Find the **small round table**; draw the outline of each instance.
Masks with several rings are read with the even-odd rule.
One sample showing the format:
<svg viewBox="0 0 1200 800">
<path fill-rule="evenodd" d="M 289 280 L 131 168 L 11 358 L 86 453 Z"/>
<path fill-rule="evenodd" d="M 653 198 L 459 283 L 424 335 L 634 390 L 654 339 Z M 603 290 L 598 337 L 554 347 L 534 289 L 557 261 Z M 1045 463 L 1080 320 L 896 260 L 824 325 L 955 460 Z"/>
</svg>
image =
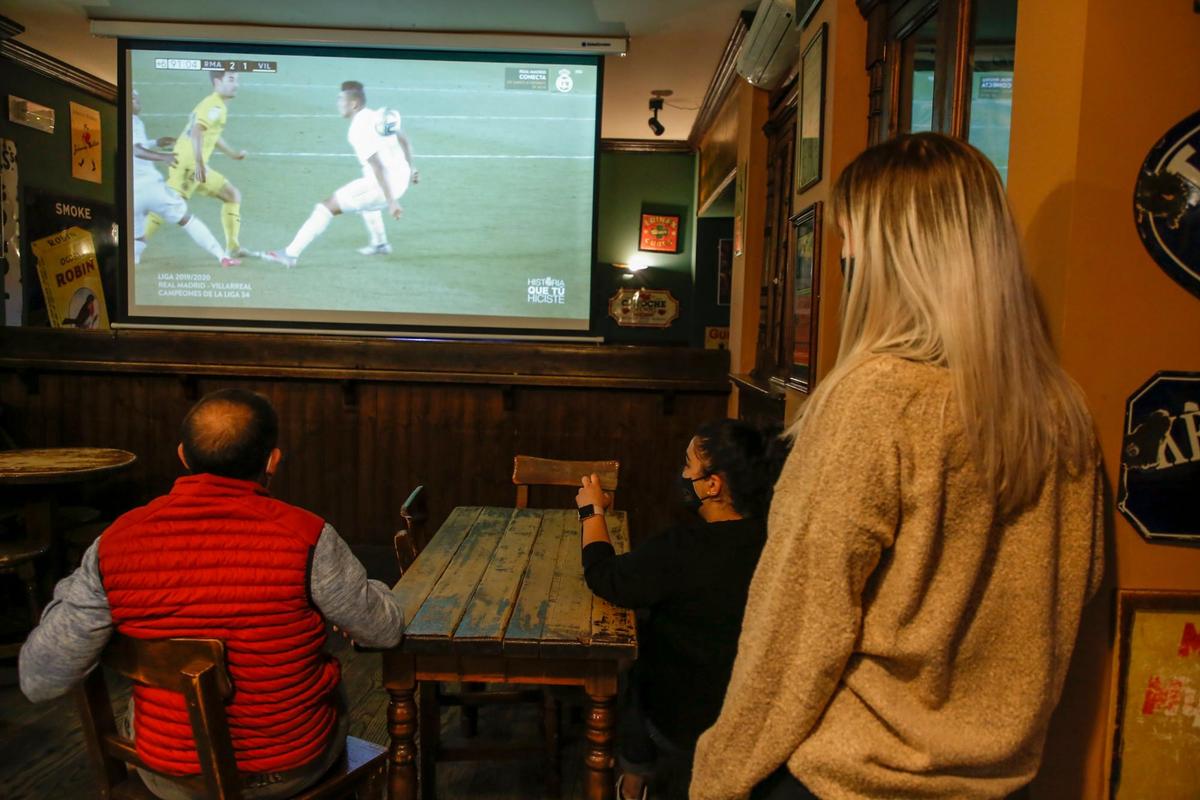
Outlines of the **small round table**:
<svg viewBox="0 0 1200 800">
<path fill-rule="evenodd" d="M 79 447 L 63 448 L 23 449 L 0 451 L 0 485 L 37 485 L 56 484 L 83 481 L 125 468 L 134 463 L 137 457 L 128 451 L 111 448 Z"/>
<path fill-rule="evenodd" d="M 26 533 L 21 540 L 0 542 L 0 570 L 17 573 L 25 585 L 29 596 L 31 620 L 35 626 L 40 615 L 40 604 L 32 564 L 34 559 L 55 548 L 53 538 L 53 488 L 64 484 L 81 482 L 108 475 L 127 468 L 136 461 L 136 455 L 127 451 L 110 448 L 65 448 L 24 449 L 0 451 L 0 487 L 21 487 L 21 512 Z M 0 657 L 14 654 L 17 644 L 0 646 Z"/>
</svg>

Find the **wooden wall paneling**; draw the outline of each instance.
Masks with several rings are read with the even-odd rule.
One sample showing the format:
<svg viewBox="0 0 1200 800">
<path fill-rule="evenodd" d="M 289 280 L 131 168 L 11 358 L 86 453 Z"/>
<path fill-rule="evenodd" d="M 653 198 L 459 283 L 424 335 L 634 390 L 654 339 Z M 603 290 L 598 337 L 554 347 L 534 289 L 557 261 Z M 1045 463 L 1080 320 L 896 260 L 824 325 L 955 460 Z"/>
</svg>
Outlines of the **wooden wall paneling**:
<svg viewBox="0 0 1200 800">
<path fill-rule="evenodd" d="M 723 415 L 727 395 L 727 360 L 714 354 L 676 348 L 544 348 L 552 367 L 539 366 L 532 360 L 498 380 L 513 349 L 467 348 L 466 358 L 485 371 L 472 383 L 464 373 L 437 383 L 427 370 L 435 359 L 420 352 L 417 378 L 404 381 L 396 353 L 370 353 L 365 362 L 390 365 L 387 370 L 363 369 L 364 363 L 346 355 L 346 374 L 357 383 L 349 405 L 343 378 L 311 377 L 301 370 L 283 376 L 273 372 L 279 361 L 256 366 L 199 359 L 182 375 L 175 360 L 155 363 L 146 353 L 159 344 L 141 339 L 139 361 L 117 360 L 126 353 L 108 337 L 59 337 L 49 330 L 44 338 L 24 331 L 25 354 L 0 346 L 0 403 L 19 443 L 26 446 L 93 445 L 122 447 L 140 456 L 130 475 L 130 506 L 166 492 L 182 471 L 175 454 L 180 422 L 196 396 L 234 385 L 265 393 L 279 410 L 284 461 L 271 487 L 276 496 L 325 516 L 352 544 L 389 545 L 403 497 L 420 482 L 429 489 L 431 524 L 439 524 L 456 504 L 512 504 L 511 459 L 518 452 L 561 458 L 615 457 L 622 461 L 621 507 L 629 511 L 634 536 L 645 536 L 669 523 L 674 505 L 665 499 L 688 437 L 700 421 Z M 43 350 L 46 341 L 81 345 L 56 360 Z M 539 383 L 554 368 L 568 374 L 560 385 Z M 552 504 L 570 505 L 574 492 L 566 489 Z M 272 359 L 296 358 L 279 349 Z M 300 351 L 314 343 L 291 340 Z M 10 332 L 0 331 L 0 345 L 5 345 Z M 320 357 L 335 360 L 331 350 Z M 31 369 L 37 381 L 24 378 Z"/>
</svg>

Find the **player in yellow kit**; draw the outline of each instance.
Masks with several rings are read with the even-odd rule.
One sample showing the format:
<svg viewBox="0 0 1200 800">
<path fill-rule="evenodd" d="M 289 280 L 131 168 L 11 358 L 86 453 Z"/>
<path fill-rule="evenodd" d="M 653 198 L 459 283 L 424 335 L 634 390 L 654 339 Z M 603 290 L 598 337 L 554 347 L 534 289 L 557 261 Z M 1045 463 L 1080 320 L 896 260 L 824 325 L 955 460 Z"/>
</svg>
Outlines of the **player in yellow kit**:
<svg viewBox="0 0 1200 800">
<path fill-rule="evenodd" d="M 227 101 L 236 96 L 239 86 L 238 74 L 232 71 L 218 70 L 209 72 L 213 93 L 204 98 L 193 110 L 174 147 L 176 162 L 168 171 L 167 185 L 187 200 L 196 192 L 222 200 L 221 219 L 226 239 L 226 255 L 230 258 L 240 258 L 252 255 L 239 244 L 241 193 L 226 177 L 208 165 L 214 149 L 236 160 L 243 160 L 247 154 L 245 150 L 235 150 L 226 143 L 223 136 L 228 114 Z"/>
</svg>

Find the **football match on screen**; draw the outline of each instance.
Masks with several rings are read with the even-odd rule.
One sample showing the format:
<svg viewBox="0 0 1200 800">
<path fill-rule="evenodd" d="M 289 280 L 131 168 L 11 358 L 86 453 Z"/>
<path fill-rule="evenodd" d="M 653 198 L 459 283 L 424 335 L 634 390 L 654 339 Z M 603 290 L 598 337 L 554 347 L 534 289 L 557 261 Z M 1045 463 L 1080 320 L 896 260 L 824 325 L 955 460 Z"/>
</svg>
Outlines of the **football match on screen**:
<svg viewBox="0 0 1200 800">
<path fill-rule="evenodd" d="M 128 272 L 130 313 L 184 318 L 271 319 L 376 323 L 403 322 L 572 328 L 587 323 L 591 273 L 598 75 L 595 63 L 534 63 L 464 57 L 460 60 L 170 52 L 130 49 L 128 56 L 128 198 L 131 220 Z"/>
</svg>

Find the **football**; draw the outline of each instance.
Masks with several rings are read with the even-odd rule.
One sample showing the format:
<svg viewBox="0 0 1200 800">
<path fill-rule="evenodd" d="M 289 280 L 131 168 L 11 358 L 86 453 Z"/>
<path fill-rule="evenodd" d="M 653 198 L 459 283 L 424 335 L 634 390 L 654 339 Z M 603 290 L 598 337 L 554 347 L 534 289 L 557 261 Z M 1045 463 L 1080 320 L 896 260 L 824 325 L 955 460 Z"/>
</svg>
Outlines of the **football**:
<svg viewBox="0 0 1200 800">
<path fill-rule="evenodd" d="M 399 112 L 394 109 L 387 108 L 382 109 L 375 127 L 376 132 L 381 136 L 390 136 L 395 134 L 399 131 L 401 119 Z"/>
</svg>

